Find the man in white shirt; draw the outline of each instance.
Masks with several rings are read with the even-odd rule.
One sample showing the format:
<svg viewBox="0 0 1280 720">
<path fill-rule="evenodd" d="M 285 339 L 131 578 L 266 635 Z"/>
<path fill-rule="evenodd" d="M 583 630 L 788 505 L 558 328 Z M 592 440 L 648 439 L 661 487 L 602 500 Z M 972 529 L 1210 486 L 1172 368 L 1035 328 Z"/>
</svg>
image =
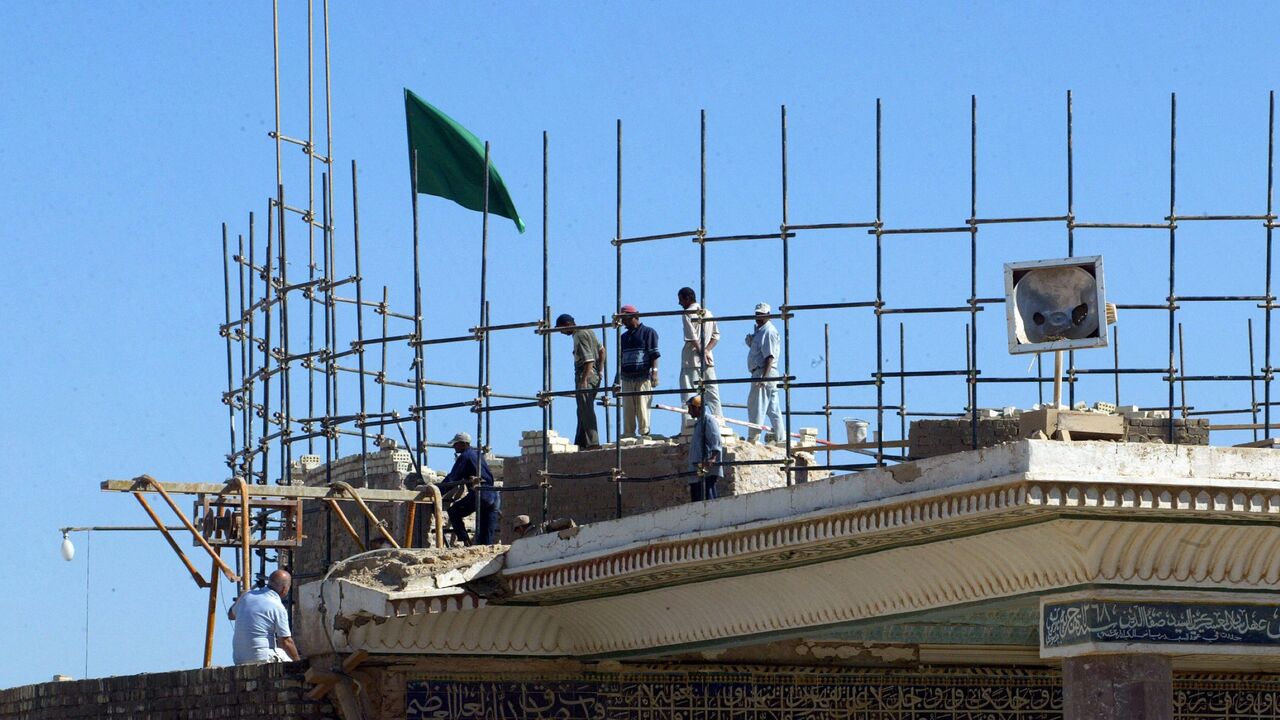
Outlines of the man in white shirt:
<svg viewBox="0 0 1280 720">
<path fill-rule="evenodd" d="M 288 616 L 281 599 L 288 595 L 291 584 L 291 576 L 287 571 L 280 569 L 271 574 L 265 587 L 243 593 L 228 611 L 228 617 L 235 622 L 233 641 L 233 660 L 236 665 L 295 660 L 299 660 L 300 656 L 291 635 Z"/>
<path fill-rule="evenodd" d="M 703 380 L 714 381 L 716 377 L 714 358 L 712 351 L 719 342 L 720 335 L 718 327 L 710 311 L 700 307 L 696 300 L 696 292 L 687 286 L 678 290 L 678 303 L 687 312 L 682 317 L 684 342 L 681 358 L 680 386 L 682 399 L 685 404 L 697 393 L 697 389 Z M 721 405 L 717 385 L 710 381 L 704 388 L 702 393 L 704 408 L 710 415 L 722 417 Z"/>
<path fill-rule="evenodd" d="M 765 442 L 782 440 L 785 431 L 783 427 L 776 379 L 778 375 L 776 369 L 781 346 L 779 333 L 769 318 L 771 307 L 765 303 L 760 303 L 755 307 L 756 325 L 754 332 L 746 336 L 746 343 L 749 347 L 748 368 L 753 379 L 748 400 L 749 422 L 762 426 L 767 419 L 771 431 Z M 762 431 L 753 427 L 748 433 L 748 442 L 755 442 Z"/>
</svg>

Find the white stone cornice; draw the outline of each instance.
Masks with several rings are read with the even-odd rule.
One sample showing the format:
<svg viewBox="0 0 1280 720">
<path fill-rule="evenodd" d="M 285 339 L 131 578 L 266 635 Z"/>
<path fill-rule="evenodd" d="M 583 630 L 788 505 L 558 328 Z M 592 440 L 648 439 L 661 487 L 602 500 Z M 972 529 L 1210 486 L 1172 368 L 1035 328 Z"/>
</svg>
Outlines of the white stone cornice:
<svg viewBox="0 0 1280 720">
<path fill-rule="evenodd" d="M 513 600 L 523 602 L 562 602 L 768 568 L 790 567 L 954 535 L 1072 515 L 1206 522 L 1221 521 L 1280 522 L 1280 486 L 1203 487 L 1183 484 L 1146 485 L 1129 482 L 1007 479 L 982 483 L 982 487 L 940 491 L 882 499 L 856 507 L 815 512 L 792 520 L 764 522 L 631 545 L 584 559 L 570 556 L 558 563 L 541 563 L 533 570 L 510 566 L 504 573 Z"/>
</svg>

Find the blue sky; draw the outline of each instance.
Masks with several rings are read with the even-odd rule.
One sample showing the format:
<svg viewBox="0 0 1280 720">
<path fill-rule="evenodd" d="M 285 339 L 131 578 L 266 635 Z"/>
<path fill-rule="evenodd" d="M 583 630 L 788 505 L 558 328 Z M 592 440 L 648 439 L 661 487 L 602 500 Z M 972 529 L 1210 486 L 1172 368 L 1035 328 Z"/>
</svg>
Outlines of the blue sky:
<svg viewBox="0 0 1280 720">
<path fill-rule="evenodd" d="M 586 318 L 613 311 L 614 122 L 624 119 L 624 236 L 685 230 L 698 226 L 698 111 L 708 113 L 708 231 L 713 234 L 776 232 L 780 221 L 779 106 L 788 106 L 792 223 L 873 220 L 875 99 L 884 107 L 884 221 L 890 227 L 962 224 L 969 213 L 969 101 L 979 97 L 978 216 L 1058 215 L 1066 211 L 1065 95 L 1075 91 L 1076 215 L 1082 221 L 1159 222 L 1169 209 L 1169 93 L 1178 92 L 1178 208 L 1181 213 L 1262 213 L 1266 198 L 1267 93 L 1277 86 L 1273 32 L 1280 10 L 1264 3 L 885 3 L 335 3 L 331 10 L 338 276 L 350 272 L 350 159 L 358 159 L 366 293 L 389 284 L 393 306 L 410 309 L 409 210 L 401 90 L 407 86 L 492 143 L 494 156 L 530 229 L 524 236 L 495 218 L 489 243 L 493 322 L 533 320 L 540 313 L 541 133 L 551 135 L 552 308 Z M 100 480 L 148 473 L 165 480 L 221 481 L 226 443 L 219 224 L 245 233 L 248 210 L 262 216 L 274 181 L 270 5 L 15 2 L 0 6 L 0 255 L 8 272 L 0 290 L 10 348 L 0 358 L 6 398 L 0 466 L 0 614 L 12 652 L 0 657 L 0 687 L 86 672 L 94 676 L 197 666 L 205 600 L 158 537 L 98 534 L 71 564 L 57 559 L 58 526 L 142 522 L 129 498 L 97 491 Z M 479 215 L 424 197 L 424 296 L 428 336 L 459 335 L 477 319 Z M 1264 231 L 1257 222 L 1179 228 L 1179 288 L 1184 294 L 1262 293 Z M 967 237 L 905 236 L 885 243 L 886 302 L 959 305 L 968 294 Z M 874 299 L 872 240 L 860 231 L 804 235 L 792 245 L 793 303 Z M 1077 254 L 1105 254 L 1112 301 L 1161 303 L 1167 290 L 1167 232 L 1078 231 Z M 711 248 L 707 305 L 722 315 L 745 313 L 758 301 L 781 303 L 780 246 L 762 241 Z M 841 311 L 794 322 L 792 368 L 806 380 L 821 379 L 822 323 L 831 323 L 833 376 L 864 378 L 875 362 L 874 319 L 863 311 Z M 1260 310 L 1216 305 L 1185 311 L 1189 372 L 1246 373 L 1245 319 L 1254 319 L 1262 356 Z M 697 248 L 686 240 L 626 250 L 623 300 L 647 309 L 675 309 L 675 289 L 697 283 Z M 1066 229 L 1048 224 L 982 229 L 978 295 L 1001 295 L 1001 262 L 1066 255 Z M 305 136 L 305 4 L 282 3 L 284 131 Z M 963 315 L 911 321 L 905 332 L 913 369 L 963 368 Z M 532 335 L 506 334 L 494 343 L 495 389 L 525 394 L 538 386 L 540 350 Z M 1167 364 L 1165 315 L 1135 312 L 1121 318 L 1122 365 L 1155 368 Z M 1003 317 L 998 305 L 979 317 L 979 359 L 986 374 L 1026 374 L 1026 360 L 1005 355 Z M 955 410 L 964 402 L 962 383 L 921 380 L 907 390 L 915 409 Z M 433 350 L 428 375 L 473 383 L 474 347 Z M 1248 386 L 1189 388 L 1189 402 L 1202 409 L 1246 406 Z M 498 451 L 513 452 L 515 432 L 540 423 L 531 411 L 495 417 Z M 984 386 L 981 406 L 1031 405 L 1033 387 Z M 304 156 L 286 147 L 286 194 L 305 197 Z M 1126 378 L 1126 403 L 1163 403 L 1164 385 Z M 432 441 L 474 423 L 464 412 L 432 415 Z M 727 326 L 721 375 L 740 371 L 739 326 Z M 675 323 L 653 322 L 667 342 L 666 381 L 674 380 Z M 1110 380 L 1083 382 L 1079 399 L 1111 400 Z M 897 323 L 886 321 L 887 367 L 896 368 Z M 569 347 L 557 336 L 554 372 L 567 376 Z M 229 626 L 223 623 L 215 660 L 230 662 Z M 1107 366 L 1110 350 L 1076 356 L 1082 366 Z M 856 405 L 874 396 L 850 389 L 835 400 Z M 820 394 L 797 394 L 795 407 L 820 405 Z M 657 416 L 657 432 L 674 430 L 674 418 Z M 433 390 L 433 403 L 463 397 Z"/>
</svg>

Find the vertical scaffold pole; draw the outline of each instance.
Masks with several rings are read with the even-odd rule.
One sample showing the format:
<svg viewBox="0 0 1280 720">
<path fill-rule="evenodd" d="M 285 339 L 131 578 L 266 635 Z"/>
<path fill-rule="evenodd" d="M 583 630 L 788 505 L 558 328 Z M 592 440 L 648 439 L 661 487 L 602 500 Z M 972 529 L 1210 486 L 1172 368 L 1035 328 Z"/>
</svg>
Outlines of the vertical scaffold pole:
<svg viewBox="0 0 1280 720">
<path fill-rule="evenodd" d="M 274 282 L 272 277 L 273 261 L 273 249 L 272 244 L 275 222 L 274 204 L 269 199 L 267 216 L 268 222 L 264 261 L 264 272 L 262 276 L 264 281 L 263 296 L 264 315 L 263 332 L 264 336 L 262 364 L 263 381 L 262 396 L 262 472 L 261 483 L 269 484 L 269 447 L 265 440 L 270 434 L 270 380 L 272 372 L 272 355 L 271 338 L 272 332 L 271 314 L 272 302 L 271 295 Z M 241 572 L 247 572 L 248 568 L 242 568 Z"/>
<path fill-rule="evenodd" d="M 781 161 L 781 210 L 782 220 L 780 226 L 782 250 L 782 265 L 783 295 L 782 310 L 783 332 L 783 352 L 784 426 L 781 430 L 784 446 L 783 468 L 788 486 L 793 483 L 791 450 L 792 446 L 790 432 L 792 415 L 790 377 L 791 373 L 789 287 L 788 176 L 787 139 L 787 121 L 786 106 L 782 105 L 780 115 Z M 775 440 L 779 433 L 779 428 L 773 428 Z"/>
<path fill-rule="evenodd" d="M 609 396 L 607 392 L 601 394 L 601 402 L 604 408 L 605 430 L 605 443 L 614 442 L 616 439 L 612 431 L 613 425 L 610 411 Z M 602 315 L 600 320 L 601 324 L 601 339 L 604 356 L 607 360 L 609 350 L 607 338 L 608 332 L 606 325 L 608 316 Z M 601 384 L 603 385 L 607 376 L 606 367 L 601 367 L 600 372 Z"/>
<path fill-rule="evenodd" d="M 1180 371 L 1175 362 L 1176 320 L 1176 233 L 1176 93 L 1171 93 L 1170 100 L 1169 184 L 1169 279 L 1168 304 L 1168 358 L 1169 362 L 1168 385 L 1168 405 L 1169 421 L 1167 435 L 1167 441 L 1172 445 L 1175 437 L 1175 429 L 1173 419 L 1175 400 L 1175 382 Z"/>
<path fill-rule="evenodd" d="M 238 235 L 238 291 L 240 323 L 237 328 L 240 333 L 239 354 L 241 414 L 240 426 L 244 440 L 239 450 L 243 453 L 240 458 L 239 473 L 244 474 L 251 434 L 251 403 L 248 399 L 247 389 L 251 387 L 251 373 L 247 370 L 248 344 L 252 342 L 252 332 L 246 340 L 244 335 L 246 298 L 244 253 L 245 247 L 243 235 Z"/>
<path fill-rule="evenodd" d="M 228 407 L 229 420 L 230 449 L 227 458 L 227 464 L 232 473 L 235 474 L 235 459 L 237 450 L 235 398 L 236 394 L 233 376 L 234 369 L 232 343 L 230 288 L 227 227 L 224 222 L 221 226 L 224 279 L 224 322 L 227 328 L 224 334 L 226 341 L 227 385 L 227 394 L 224 401 Z"/>
<path fill-rule="evenodd" d="M 1066 106 L 1067 192 L 1067 257 L 1074 257 L 1074 167 L 1073 144 L 1073 100 L 1072 91 L 1068 89 Z M 1075 376 L 1074 351 L 1068 351 L 1068 377 L 1070 381 L 1068 388 L 1069 405 L 1074 406 L 1075 398 Z M 1039 368 L 1040 357 L 1037 353 L 1037 367 Z"/>
<path fill-rule="evenodd" d="M 616 119 L 616 170 L 615 235 L 614 239 L 615 251 L 615 319 L 614 326 L 617 357 L 615 370 L 618 380 L 618 387 L 622 389 L 621 369 L 622 365 L 621 336 L 621 327 L 616 319 L 621 313 L 622 297 L 622 120 Z M 617 439 L 615 445 L 615 509 L 616 517 L 622 517 L 623 496 L 622 485 L 618 476 L 622 471 L 623 405 L 626 399 L 616 395 L 615 420 L 617 428 Z M 647 398 L 637 398 L 640 403 Z"/>
<path fill-rule="evenodd" d="M 1269 101 L 1266 216 L 1265 289 L 1264 331 L 1263 406 L 1264 439 L 1271 437 L 1271 391 L 1272 369 L 1271 357 L 1272 345 L 1272 312 L 1275 305 L 1272 293 L 1272 268 L 1273 232 L 1276 220 L 1273 210 L 1275 114 L 1275 92 L 1271 91 Z"/>
<path fill-rule="evenodd" d="M 876 310 L 875 316 L 876 332 L 876 360 L 877 454 L 876 461 L 878 466 L 884 466 L 884 375 L 883 316 L 880 311 L 884 304 L 883 281 L 883 236 L 880 231 L 881 217 L 881 203 L 882 121 L 881 101 L 877 97 L 875 118 L 876 128 L 875 150 L 876 154 L 876 203 L 875 264 Z M 830 405 L 830 380 L 828 363 L 827 379 L 827 404 Z M 828 438 L 830 438 L 830 411 L 828 407 L 827 414 Z M 830 453 L 828 453 L 828 464 L 830 464 Z M 827 328 L 824 324 L 824 335 Z"/>
<path fill-rule="evenodd" d="M 307 5 L 307 126 L 307 146 L 308 204 L 305 218 L 308 225 L 308 281 L 314 282 L 316 272 L 314 238 L 314 155 L 312 151 L 314 144 L 314 1 L 308 0 Z M 314 338 L 315 302 L 309 299 L 307 304 L 308 310 L 307 409 L 307 418 L 315 418 L 315 390 L 314 385 L 315 373 L 309 368 L 315 353 Z M 307 432 L 307 453 L 314 453 L 314 433 Z"/>
<path fill-rule="evenodd" d="M 380 399 L 379 410 L 380 417 L 386 419 L 387 409 L 387 386 L 386 382 L 387 362 L 387 342 L 381 342 L 380 367 L 378 376 L 379 392 Z M 381 337 L 385 339 L 388 335 L 389 307 L 389 297 L 388 286 L 384 285 L 382 289 L 381 312 Z M 379 435 L 384 434 L 380 428 Z"/>
<path fill-rule="evenodd" d="M 280 305 L 279 315 L 281 347 L 279 366 L 281 370 L 280 392 L 282 417 L 280 427 L 279 473 L 276 483 L 285 484 L 292 482 L 289 477 L 292 445 L 291 382 L 291 369 L 289 357 L 288 294 L 287 266 L 288 260 L 286 241 L 285 200 L 283 184 L 277 187 L 277 239 L 280 278 L 277 293 Z M 267 574 L 265 549 L 258 549 L 259 576 L 265 578 Z M 257 527 L 264 539 L 267 533 L 267 514 L 264 510 L 257 518 Z M 250 562 L 247 536 L 245 541 L 245 571 L 247 574 Z M 249 580 L 246 576 L 242 581 L 243 589 L 248 590 Z M 247 500 L 243 505 L 242 512 L 248 517 Z M 246 519 L 244 527 L 248 535 L 249 525 Z"/>
<path fill-rule="evenodd" d="M 287 476 L 290 467 L 292 443 L 290 437 L 292 433 L 291 394 L 291 364 L 289 360 L 288 288 L 287 271 L 288 260 L 286 243 L 285 200 L 283 185 L 278 187 L 277 224 L 278 255 L 280 280 L 277 292 L 280 304 L 281 374 L 281 409 L 283 416 L 281 424 L 280 461 L 280 475 L 278 482 L 284 484 L 290 482 Z M 264 559 L 266 554 L 260 554 Z"/>
<path fill-rule="evenodd" d="M 543 373 L 542 384 L 544 399 L 541 407 L 542 413 L 542 466 L 543 476 L 540 481 L 542 501 L 542 523 L 548 522 L 549 506 L 549 481 L 547 475 L 549 471 L 549 432 L 551 425 L 551 415 L 552 399 L 544 393 L 551 392 L 551 313 L 549 303 L 549 191 L 548 179 L 549 175 L 549 142 L 548 133 L 544 130 L 542 137 L 542 283 L 543 325 L 544 333 L 542 337 L 543 351 Z M 603 370 L 598 368 L 602 375 Z"/>
<path fill-rule="evenodd" d="M 323 199 L 324 219 L 324 229 L 321 236 L 326 239 L 328 247 L 327 278 L 325 293 L 325 302 L 330 308 L 330 341 L 326 349 L 326 379 L 332 386 L 331 414 L 335 417 L 339 415 L 340 393 L 336 361 L 338 330 L 338 314 L 334 288 L 336 277 L 337 254 L 332 224 L 334 212 L 332 201 L 333 175 L 322 175 L 322 185 L 326 191 Z M 341 435 L 335 423 L 332 433 L 335 458 L 341 458 Z"/>
<path fill-rule="evenodd" d="M 256 309 L 248 315 L 248 332 L 250 346 L 246 353 L 248 361 L 246 375 L 248 413 L 246 423 L 244 465 L 247 471 L 249 482 L 257 482 L 254 464 L 256 453 L 253 447 L 253 418 L 257 408 L 254 403 L 256 379 L 254 344 L 258 341 L 255 334 L 255 325 Z M 255 304 L 254 293 L 256 271 L 255 266 L 255 216 L 252 210 L 249 214 L 249 247 L 247 276 L 249 307 Z"/>
<path fill-rule="evenodd" d="M 359 408 L 358 419 L 361 437 L 361 469 L 362 479 L 367 487 L 368 470 L 367 466 L 368 438 L 365 423 L 367 407 L 366 402 L 366 377 L 363 323 L 363 311 L 364 305 L 362 289 L 363 283 L 361 260 L 358 195 L 358 177 L 356 160 L 351 161 L 352 195 L 352 227 L 354 248 L 355 270 L 357 349 L 357 356 L 359 383 Z"/>
<path fill-rule="evenodd" d="M 978 385 L 977 380 L 978 366 L 977 313 L 979 309 L 977 293 L 977 240 L 978 226 L 976 221 L 977 213 L 977 106 L 976 95 L 971 95 L 971 161 L 970 178 L 971 182 L 970 213 L 968 225 L 970 238 L 970 283 L 969 312 L 970 316 L 969 331 L 969 346 L 970 352 L 968 377 L 971 441 L 973 449 L 978 447 Z"/>
<path fill-rule="evenodd" d="M 707 257 L 704 239 L 706 234 L 706 203 L 707 181 L 706 152 L 706 112 L 704 108 L 700 112 L 699 200 L 699 221 L 696 239 L 699 249 L 699 280 L 698 297 L 704 311 L 708 306 L 706 295 Z M 698 360 L 699 373 L 697 393 L 705 404 L 705 395 L 708 366 L 706 359 L 709 355 L 706 349 L 707 342 L 706 323 L 702 322 L 697 324 L 699 336 L 699 350 L 704 357 Z M 717 385 L 714 389 L 719 399 L 719 389 Z"/>
</svg>

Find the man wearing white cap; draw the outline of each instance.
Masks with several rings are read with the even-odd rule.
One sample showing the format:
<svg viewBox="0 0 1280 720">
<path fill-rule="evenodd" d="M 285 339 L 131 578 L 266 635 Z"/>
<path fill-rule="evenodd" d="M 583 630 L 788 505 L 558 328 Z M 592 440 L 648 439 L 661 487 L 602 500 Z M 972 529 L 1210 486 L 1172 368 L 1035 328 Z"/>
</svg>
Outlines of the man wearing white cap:
<svg viewBox="0 0 1280 720">
<path fill-rule="evenodd" d="M 459 432 L 450 441 L 457 455 L 454 465 L 448 474 L 439 485 L 442 493 L 460 484 L 467 484 L 471 490 L 466 496 L 450 504 L 447 513 L 456 538 L 466 545 L 472 545 L 464 523 L 464 518 L 479 511 L 476 521 L 476 544 L 493 545 L 497 527 L 500 504 L 500 494 L 494 488 L 494 478 L 480 450 L 471 446 L 471 436 L 465 432 Z"/>
<path fill-rule="evenodd" d="M 776 366 L 780 351 L 780 335 L 769 318 L 771 307 L 766 303 L 758 303 L 755 308 L 756 329 L 745 337 L 749 350 L 747 362 L 753 381 L 750 386 L 748 405 L 749 422 L 755 425 L 767 425 L 772 429 L 765 441 L 781 439 L 783 431 L 777 383 L 766 379 L 777 377 Z M 761 432 L 758 428 L 751 428 L 748 432 L 748 442 L 756 442 Z"/>
</svg>

